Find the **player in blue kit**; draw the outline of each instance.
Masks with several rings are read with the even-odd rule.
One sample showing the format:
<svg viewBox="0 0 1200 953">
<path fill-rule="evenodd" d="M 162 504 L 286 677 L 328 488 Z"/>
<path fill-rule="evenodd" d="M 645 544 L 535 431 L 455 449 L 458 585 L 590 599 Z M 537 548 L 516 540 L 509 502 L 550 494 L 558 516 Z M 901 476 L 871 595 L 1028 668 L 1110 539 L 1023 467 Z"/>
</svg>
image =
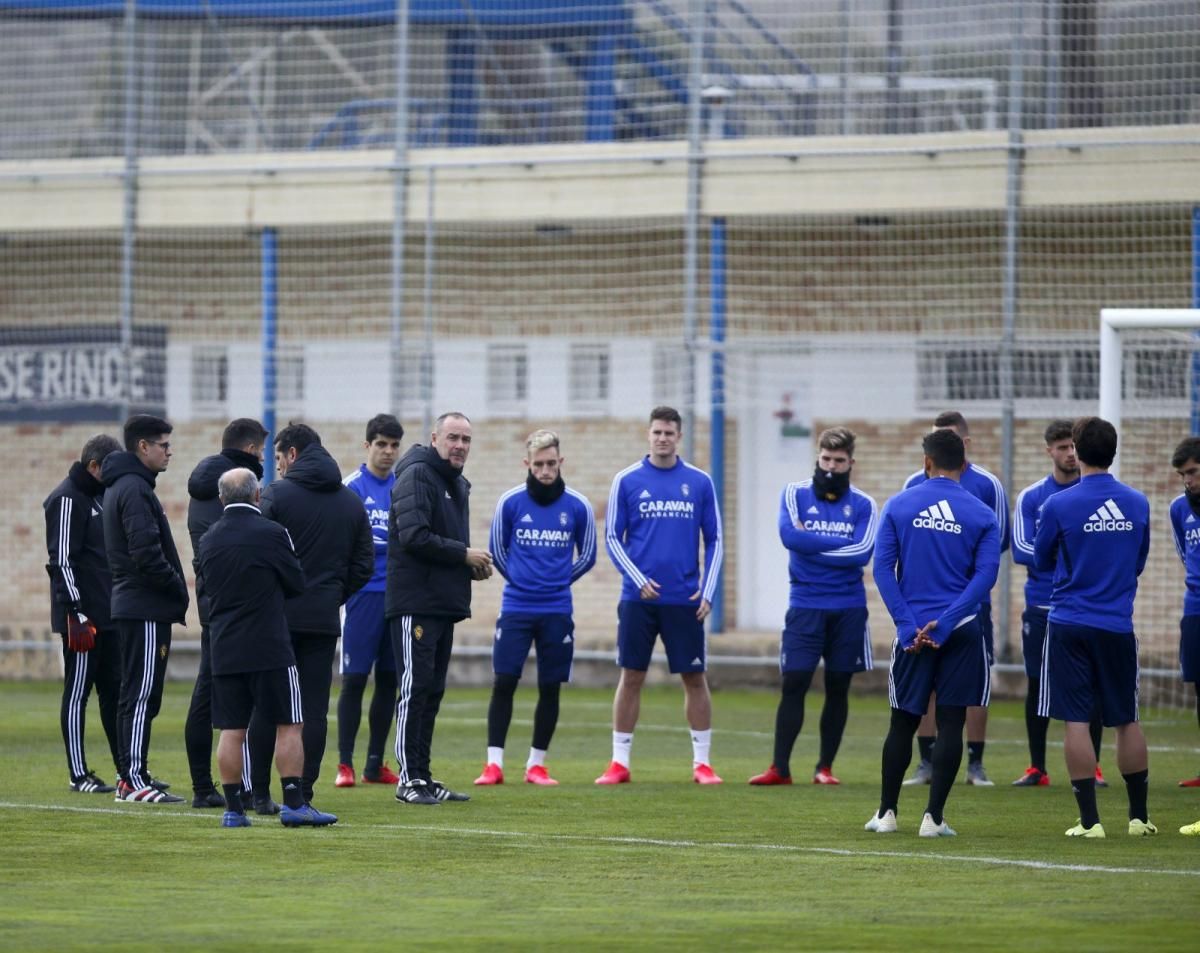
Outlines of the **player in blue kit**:
<svg viewBox="0 0 1200 953">
<path fill-rule="evenodd" d="M 1098 704 L 1105 725 L 1116 727 L 1117 763 L 1125 781 L 1129 803 L 1129 834 L 1139 836 L 1157 833 L 1147 814 L 1148 753 L 1138 716 L 1138 673 L 1137 641 L 1133 631 L 1133 609 L 1138 577 L 1144 568 L 1150 547 L 1149 505 L 1145 495 L 1117 481 L 1108 471 L 1116 454 L 1118 437 L 1113 424 L 1096 417 L 1084 417 L 1075 422 L 1072 435 L 1083 478 L 1078 485 L 1055 494 L 1044 503 L 1034 545 L 1036 569 L 1054 572 L 1043 664 L 1038 714 L 1066 721 L 1064 748 L 1068 771 L 1081 815 L 1066 835 L 1092 838 L 1105 837 L 1095 800 L 1095 756 L 1087 723 Z"/>
<path fill-rule="evenodd" d="M 1180 625 L 1180 661 L 1182 680 L 1193 683 L 1197 698 L 1197 715 L 1200 720 L 1200 437 L 1190 437 L 1183 440 L 1174 451 L 1171 464 L 1183 481 L 1184 492 L 1172 501 L 1169 512 L 1171 526 L 1177 550 L 1185 567 L 1186 577 L 1182 619 Z M 1200 775 L 1178 782 L 1181 787 L 1200 788 Z M 1194 833 L 1200 834 L 1200 822 L 1195 827 Z"/>
<path fill-rule="evenodd" d="M 788 484 L 783 493 L 778 523 L 781 541 L 789 551 L 790 597 L 781 643 L 780 664 L 783 685 L 776 715 L 773 764 L 766 771 L 749 779 L 751 785 L 791 785 L 790 756 L 804 721 L 806 696 L 819 661 L 825 660 L 825 701 L 820 722 L 820 755 L 813 777 L 813 784 L 840 784 L 831 769 L 843 735 L 848 715 L 848 693 L 853 673 L 874 668 L 862 571 L 873 553 L 878 514 L 875 500 L 850 484 L 856 435 L 843 426 L 820 433 L 816 466 L 811 480 Z"/>
<path fill-rule="evenodd" d="M 937 736 L 933 749 L 929 799 L 919 831 L 921 837 L 955 836 L 944 817 L 944 806 L 961 762 L 966 707 L 987 705 L 990 693 L 990 664 L 979 615 L 980 604 L 996 580 L 1000 557 L 1000 530 L 994 513 L 959 482 L 966 463 L 964 442 L 951 428 L 930 432 L 922 441 L 928 480 L 889 499 L 881 515 L 872 575 L 896 626 L 889 683 L 891 725 L 883 747 L 880 807 L 864 827 L 875 834 L 896 832 L 898 803 L 904 773 L 912 758 L 912 738 L 935 692 Z"/>
<path fill-rule="evenodd" d="M 367 680 L 374 666 L 375 686 L 368 714 L 369 734 L 367 756 L 361 780 L 370 784 L 396 784 L 399 778 L 382 759 L 396 704 L 397 686 L 393 653 L 384 612 L 389 509 L 395 477 L 393 469 L 399 456 L 403 427 L 395 416 L 380 413 L 367 422 L 365 443 L 366 461 L 342 482 L 362 499 L 372 529 L 376 564 L 373 575 L 363 588 L 348 599 L 344 609 L 340 669 L 342 679 L 338 705 L 339 762 L 335 787 L 350 787 L 355 785 L 353 758 Z"/>
<path fill-rule="evenodd" d="M 631 746 L 640 706 L 640 695 L 657 637 L 661 634 L 671 672 L 681 676 L 685 694 L 685 710 L 693 745 L 693 782 L 704 784 L 722 783 L 710 766 L 711 730 L 711 698 L 706 677 L 706 647 L 703 620 L 708 616 L 717 587 L 722 556 L 721 520 L 710 475 L 680 459 L 677 450 L 683 419 L 673 407 L 656 407 L 651 413 L 648 434 L 650 454 L 615 476 L 607 507 L 606 543 L 610 556 L 623 577 L 619 614 L 617 664 L 622 668 L 613 705 L 613 761 L 595 783 L 603 785 L 628 783 Z M 703 538 L 705 562 L 702 574 L 698 554 Z"/>
<path fill-rule="evenodd" d="M 1054 465 L 1050 474 L 1021 491 L 1017 498 L 1013 521 L 1011 550 L 1014 562 L 1027 568 L 1025 595 L 1026 606 L 1022 618 L 1022 649 L 1028 685 L 1025 707 L 1025 717 L 1031 764 L 1022 776 L 1013 782 L 1013 786 L 1048 786 L 1050 781 L 1045 760 L 1048 719 L 1037 714 L 1042 661 L 1053 576 L 1053 571 L 1039 571 L 1034 564 L 1034 541 L 1042 507 L 1051 495 L 1078 484 L 1080 477 L 1072 435 L 1073 421 L 1055 419 L 1044 431 L 1046 453 Z M 1097 758 L 1100 753 L 1102 723 L 1098 713 L 1094 713 L 1089 728 Z M 1097 786 L 1106 786 L 1098 765 L 1096 774 Z"/>
<path fill-rule="evenodd" d="M 512 715 L 514 694 L 531 647 L 537 646 L 538 699 L 534 717 L 533 736 L 524 781 L 541 786 L 557 785 L 545 767 L 545 758 L 558 721 L 561 683 L 570 681 L 574 648 L 571 586 L 594 566 L 596 559 L 595 523 L 592 508 L 586 497 L 564 485 L 559 439 L 553 431 L 537 430 L 526 441 L 526 482 L 503 493 L 497 505 L 491 528 L 491 550 L 495 567 L 506 579 L 493 645 L 494 684 L 488 711 L 488 741 L 486 766 L 475 785 L 503 784 L 503 751 Z"/>
<path fill-rule="evenodd" d="M 992 509 L 999 526 L 1002 552 L 1008 548 L 1008 501 L 999 479 L 988 471 L 968 461 L 961 477 L 961 485 Z M 968 760 L 967 783 L 978 786 L 994 786 L 983 766 L 987 721 L 987 707 L 972 706 L 968 711 L 966 728 Z M 934 702 L 930 703 L 917 734 L 920 759 L 916 772 L 905 785 L 929 784 L 931 780 L 931 753 L 936 735 Z M 935 419 L 933 429 L 951 429 L 961 438 L 969 453 L 971 442 L 968 424 L 963 415 L 955 410 L 940 413 Z M 985 595 L 980 608 L 979 620 L 987 644 L 989 664 L 995 659 L 990 593 Z M 905 483 L 905 490 L 929 479 L 923 469 L 911 475 Z"/>
</svg>

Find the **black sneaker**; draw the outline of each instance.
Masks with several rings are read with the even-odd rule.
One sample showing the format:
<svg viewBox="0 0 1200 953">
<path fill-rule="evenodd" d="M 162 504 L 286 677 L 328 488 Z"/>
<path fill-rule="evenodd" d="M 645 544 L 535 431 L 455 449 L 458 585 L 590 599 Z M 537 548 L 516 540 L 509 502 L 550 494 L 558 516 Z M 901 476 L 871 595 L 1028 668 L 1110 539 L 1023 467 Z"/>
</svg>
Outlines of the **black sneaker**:
<svg viewBox="0 0 1200 953">
<path fill-rule="evenodd" d="M 225 808 L 226 804 L 224 797 L 212 787 L 208 789 L 195 792 L 192 802 L 192 807 L 197 809 L 216 808 Z"/>
<path fill-rule="evenodd" d="M 157 788 L 152 785 L 133 791 L 123 799 L 128 802 L 152 804 L 175 804 L 184 802 L 183 798 Z"/>
<path fill-rule="evenodd" d="M 90 769 L 85 775 L 71 782 L 70 791 L 81 793 L 112 793 L 116 791 L 116 787 L 108 784 L 97 777 Z"/>
<path fill-rule="evenodd" d="M 429 785 L 430 789 L 435 798 L 439 801 L 465 802 L 470 800 L 470 796 L 465 794 L 453 791 L 437 780 L 430 780 Z"/>
<path fill-rule="evenodd" d="M 154 788 L 160 791 L 165 792 L 169 790 L 171 786 L 170 784 L 164 781 L 151 777 L 149 781 L 149 786 Z"/>
<path fill-rule="evenodd" d="M 261 799 L 254 799 L 253 804 L 255 812 L 260 815 L 267 816 L 279 815 L 281 807 L 269 797 Z"/>
<path fill-rule="evenodd" d="M 425 781 L 419 779 L 408 783 L 399 783 L 396 790 L 395 799 L 400 802 L 412 804 L 429 805 L 436 805 L 440 803 L 439 799 L 433 793 Z"/>
</svg>

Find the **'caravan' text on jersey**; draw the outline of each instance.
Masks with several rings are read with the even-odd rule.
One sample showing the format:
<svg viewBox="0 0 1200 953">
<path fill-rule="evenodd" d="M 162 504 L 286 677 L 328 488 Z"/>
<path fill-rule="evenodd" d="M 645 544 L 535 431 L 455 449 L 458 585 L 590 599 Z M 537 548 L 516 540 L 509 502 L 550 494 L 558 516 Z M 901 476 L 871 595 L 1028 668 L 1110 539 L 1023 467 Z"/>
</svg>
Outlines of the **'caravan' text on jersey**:
<svg viewBox="0 0 1200 953">
<path fill-rule="evenodd" d="M 710 476 L 678 458 L 674 466 L 665 469 L 654 466 L 648 457 L 617 474 L 612 483 L 606 517 L 606 543 L 611 559 L 623 576 L 621 601 L 640 600 L 640 590 L 650 578 L 660 585 L 658 604 L 676 605 L 699 604 L 692 596 L 701 588 L 699 545 L 703 537 L 706 561 L 700 598 L 711 603 L 715 597 L 722 557 L 721 521 Z"/>
<path fill-rule="evenodd" d="M 498 501 L 491 528 L 490 545 L 495 567 L 506 580 L 500 613 L 572 613 L 571 585 L 594 566 L 596 559 L 595 523 L 591 505 L 584 496 L 567 487 L 558 499 L 547 505 L 538 504 L 523 484 L 507 491 Z"/>
<path fill-rule="evenodd" d="M 821 498 L 813 491 L 811 480 L 788 484 L 782 494 L 778 523 L 780 540 L 789 551 L 790 608 L 839 609 L 863 607 L 867 604 L 862 569 L 870 561 L 874 547 L 878 520 L 877 505 L 871 497 L 854 487 L 833 502 Z"/>
</svg>

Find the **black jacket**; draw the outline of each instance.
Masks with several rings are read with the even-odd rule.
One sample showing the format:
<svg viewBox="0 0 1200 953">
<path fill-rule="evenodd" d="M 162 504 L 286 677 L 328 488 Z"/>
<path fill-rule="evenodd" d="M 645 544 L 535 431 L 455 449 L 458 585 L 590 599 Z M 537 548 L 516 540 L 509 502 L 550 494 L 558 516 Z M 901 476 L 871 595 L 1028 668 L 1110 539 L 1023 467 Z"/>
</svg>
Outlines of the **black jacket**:
<svg viewBox="0 0 1200 953">
<path fill-rule="evenodd" d="M 303 449 L 284 477 L 272 483 L 262 494 L 262 513 L 287 528 L 307 578 L 307 590 L 286 602 L 285 611 L 291 632 L 337 636 L 340 632 L 339 607 L 372 577 L 375 563 L 373 535 L 361 498 L 343 485 L 337 464 L 324 448 L 314 444 Z"/>
<path fill-rule="evenodd" d="M 196 595 L 200 625 L 207 625 L 209 620 L 209 602 L 201 581 L 198 561 L 199 543 L 206 531 L 221 517 L 223 508 L 218 497 L 218 482 L 221 475 L 230 470 L 241 467 L 250 469 L 261 479 L 263 471 L 257 456 L 235 449 L 226 449 L 217 454 L 202 459 L 193 470 L 188 481 L 189 502 L 187 520 L 193 555 L 193 570 L 196 576 Z"/>
<path fill-rule="evenodd" d="M 54 632 L 67 634 L 67 610 L 83 612 L 99 628 L 109 625 L 112 582 L 106 555 L 102 519 L 104 497 L 103 484 L 93 478 L 84 465 L 77 461 L 71 467 L 68 475 L 44 500 L 48 560 L 46 566 L 51 581 L 51 626 Z"/>
<path fill-rule="evenodd" d="M 285 598 L 300 595 L 305 589 L 305 576 L 286 529 L 263 516 L 255 506 L 239 504 L 227 507 L 199 542 L 197 560 L 209 603 L 212 673 L 218 675 L 271 670 L 296 664 L 285 614 Z"/>
<path fill-rule="evenodd" d="M 447 616 L 456 621 L 470 617 L 472 574 L 464 559 L 469 543 L 469 481 L 430 447 L 414 444 L 398 463 L 390 508 L 385 613 L 387 617 L 406 615 Z"/>
<path fill-rule="evenodd" d="M 102 466 L 102 480 L 106 488 L 103 521 L 107 558 L 113 581 L 111 613 L 113 619 L 128 619 L 183 623 L 189 598 L 181 564 L 164 510 L 154 491 L 156 476 L 131 451 L 109 453 Z"/>
</svg>

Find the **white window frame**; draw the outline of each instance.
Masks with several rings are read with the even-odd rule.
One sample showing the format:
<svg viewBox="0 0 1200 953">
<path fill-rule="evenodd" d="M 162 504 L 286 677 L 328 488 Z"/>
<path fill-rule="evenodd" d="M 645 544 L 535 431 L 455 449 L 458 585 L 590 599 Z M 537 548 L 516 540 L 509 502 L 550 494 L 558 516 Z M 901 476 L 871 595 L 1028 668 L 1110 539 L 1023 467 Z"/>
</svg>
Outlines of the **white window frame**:
<svg viewBox="0 0 1200 953">
<path fill-rule="evenodd" d="M 612 349 L 608 342 L 581 342 L 571 342 L 569 352 L 568 409 L 574 414 L 600 414 L 608 411 L 612 390 Z"/>
<path fill-rule="evenodd" d="M 198 418 L 227 416 L 228 412 L 230 363 L 231 359 L 228 347 L 223 345 L 196 345 L 191 348 L 190 361 L 190 402 L 192 415 Z M 204 366 L 211 362 L 216 368 L 215 374 Z M 215 393 L 210 392 L 215 384 Z"/>
<path fill-rule="evenodd" d="M 489 411 L 501 415 L 523 415 L 528 411 L 530 356 L 528 345 L 522 342 L 488 343 L 486 350 L 486 394 Z"/>
</svg>

